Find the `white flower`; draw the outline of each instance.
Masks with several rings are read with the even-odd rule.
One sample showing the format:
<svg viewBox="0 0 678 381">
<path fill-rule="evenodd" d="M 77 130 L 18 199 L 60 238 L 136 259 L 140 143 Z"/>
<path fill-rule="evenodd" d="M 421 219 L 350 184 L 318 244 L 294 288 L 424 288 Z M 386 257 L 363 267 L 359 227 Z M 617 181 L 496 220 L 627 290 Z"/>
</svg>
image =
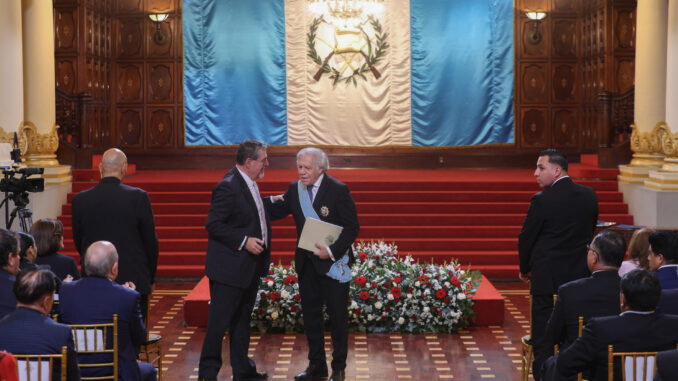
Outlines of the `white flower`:
<svg viewBox="0 0 678 381">
<path fill-rule="evenodd" d="M 427 306 L 426 305 L 423 309 L 423 312 L 426 313 L 430 311 L 430 308 Z"/>
<path fill-rule="evenodd" d="M 390 293 L 387 295 L 387 299 L 390 300 L 394 300 L 394 296 Z"/>
<path fill-rule="evenodd" d="M 382 303 L 378 301 L 377 301 L 374 306 L 377 309 L 381 309 L 382 307 Z"/>
<path fill-rule="evenodd" d="M 420 287 L 421 283 L 418 281 L 416 281 L 415 284 L 416 287 Z"/>
<path fill-rule="evenodd" d="M 368 321 L 370 321 L 374 319 L 374 316 L 372 314 L 368 314 Z"/>
<path fill-rule="evenodd" d="M 284 299 L 289 299 L 290 297 L 290 293 L 288 291 L 284 290 L 281 293 L 281 297 Z"/>
<path fill-rule="evenodd" d="M 274 282 L 272 281 L 268 281 L 267 284 L 268 287 L 272 287 L 274 284 Z"/>
<path fill-rule="evenodd" d="M 464 293 L 460 293 L 457 297 L 457 299 L 462 300 L 466 299 L 466 295 Z"/>
<path fill-rule="evenodd" d="M 412 294 L 407 293 L 409 294 L 407 294 L 407 299 L 412 299 Z"/>
<path fill-rule="evenodd" d="M 424 292 L 424 294 L 428 296 L 429 294 L 430 296 L 430 290 L 428 289 L 427 288 Z"/>
<path fill-rule="evenodd" d="M 448 290 L 451 286 L 452 285 L 448 282 L 445 282 L 444 285 Z"/>
<path fill-rule="evenodd" d="M 350 308 L 352 309 L 356 309 L 358 306 L 356 302 L 352 300 Z"/>
<path fill-rule="evenodd" d="M 398 324 L 400 324 L 400 325 L 404 324 L 405 320 L 403 317 L 400 317 L 398 320 Z"/>
<path fill-rule="evenodd" d="M 271 318 L 274 320 L 276 320 L 278 317 L 279 316 L 277 311 L 275 311 L 271 314 Z"/>
</svg>

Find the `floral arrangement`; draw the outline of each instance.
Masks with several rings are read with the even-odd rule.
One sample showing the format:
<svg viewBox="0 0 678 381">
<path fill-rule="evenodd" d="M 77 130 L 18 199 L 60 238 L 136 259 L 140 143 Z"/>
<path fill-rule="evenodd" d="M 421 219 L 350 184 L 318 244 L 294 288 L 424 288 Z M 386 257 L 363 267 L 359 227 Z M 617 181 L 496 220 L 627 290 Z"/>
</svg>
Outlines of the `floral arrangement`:
<svg viewBox="0 0 678 381">
<path fill-rule="evenodd" d="M 359 243 L 353 246 L 356 262 L 352 269 L 352 280 L 349 293 L 349 324 L 352 329 L 364 332 L 451 332 L 468 326 L 473 318 L 472 301 L 469 296 L 473 295 L 479 283 L 480 273 L 461 269 L 456 260 L 442 265 L 416 263 L 411 256 L 399 256 L 396 245 L 379 242 Z M 252 326 L 264 331 L 272 329 L 303 332 L 303 324 L 297 275 L 294 267 L 272 266 L 268 277 L 262 279 L 252 317 Z"/>
</svg>

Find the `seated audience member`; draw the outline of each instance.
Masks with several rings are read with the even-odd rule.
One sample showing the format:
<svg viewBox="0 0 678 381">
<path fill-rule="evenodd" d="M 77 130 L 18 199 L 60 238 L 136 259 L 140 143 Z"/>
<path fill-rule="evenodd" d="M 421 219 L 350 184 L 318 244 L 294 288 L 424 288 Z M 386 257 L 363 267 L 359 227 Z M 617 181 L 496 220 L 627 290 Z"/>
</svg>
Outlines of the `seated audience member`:
<svg viewBox="0 0 678 381">
<path fill-rule="evenodd" d="M 657 307 L 657 311 L 665 314 L 669 314 L 678 315 L 678 289 L 670 289 L 668 290 L 662 290 L 661 297 Z"/>
<path fill-rule="evenodd" d="M 636 269 L 625 275 L 621 281 L 621 315 L 592 318 L 583 330 L 582 336 L 576 339 L 568 348 L 549 358 L 542 369 L 544 380 L 570 380 L 579 372 L 590 371 L 590 381 L 607 381 L 608 345 L 613 345 L 614 351 L 661 351 L 675 348 L 678 341 L 678 316 L 661 314 L 654 311 L 660 298 L 661 286 L 656 275 L 645 270 Z M 621 380 L 621 371 L 619 364 L 615 364 L 615 380 Z"/>
<path fill-rule="evenodd" d="M 136 361 L 140 345 L 146 341 L 146 329 L 143 322 L 139 303 L 140 295 L 129 282 L 121 286 L 115 282 L 118 272 L 118 255 L 114 245 L 106 241 L 98 241 L 89 246 L 86 252 L 84 264 L 87 276 L 77 281 L 63 284 L 60 294 L 61 302 L 60 306 L 62 322 L 73 324 L 95 324 L 111 322 L 113 313 L 118 315 L 119 379 L 123 381 L 156 380 L 156 369 L 150 364 Z M 79 355 L 80 363 L 110 361 L 103 355 Z M 83 376 L 105 376 L 106 369 L 82 369 Z"/>
<path fill-rule="evenodd" d="M 674 289 L 678 288 L 678 236 L 675 232 L 663 230 L 652 233 L 649 237 L 650 248 L 649 255 L 649 264 L 650 270 L 655 271 L 661 283 L 662 290 Z"/>
<path fill-rule="evenodd" d="M 631 237 L 628 249 L 629 259 L 624 261 L 623 262 L 619 270 L 619 276 L 621 277 L 632 270 L 638 268 L 645 269 L 649 269 L 648 257 L 649 253 L 649 243 L 648 238 L 650 234 L 654 232 L 654 230 L 650 228 L 643 228 L 635 231 Z"/>
<path fill-rule="evenodd" d="M 658 353 L 656 361 L 657 365 L 657 373 L 655 374 L 654 381 L 669 381 L 678 380 L 678 350 L 674 349 L 672 350 L 663 351 Z"/>
<path fill-rule="evenodd" d="M 20 271 L 34 270 L 38 268 L 38 266 L 34 264 L 37 257 L 37 249 L 34 238 L 30 234 L 23 232 L 18 232 L 19 237 L 20 249 Z"/>
<path fill-rule="evenodd" d="M 619 267 L 626 253 L 626 245 L 622 234 L 606 229 L 595 236 L 588 248 L 587 259 L 587 264 L 592 276 L 569 282 L 561 286 L 558 291 L 558 296 L 554 309 L 547 325 L 547 334 L 552 344 L 558 344 L 561 351 L 568 347 L 578 336 L 578 317 L 583 316 L 586 323 L 593 317 L 616 315 L 620 314 L 619 298 L 620 286 Z"/>
<path fill-rule="evenodd" d="M 8 315 L 0 321 L 0 349 L 16 354 L 61 354 L 63 346 L 67 346 L 67 381 L 81 380 L 75 352 L 71 328 L 67 325 L 58 323 L 51 319 L 48 314 L 52 307 L 56 284 L 54 275 L 49 269 L 38 269 L 19 273 L 13 288 L 17 301 L 17 309 Z M 61 370 L 58 363 L 54 368 L 55 374 Z"/>
<path fill-rule="evenodd" d="M 15 278 L 19 271 L 19 267 L 20 259 L 18 251 L 18 245 L 16 233 L 0 228 L 0 319 L 16 309 L 17 301 L 14 294 L 13 289 Z"/>
<path fill-rule="evenodd" d="M 57 251 L 64 248 L 63 239 L 63 226 L 60 221 L 52 219 L 41 219 L 31 227 L 30 232 L 34 238 L 38 249 L 36 263 L 38 265 L 49 265 L 50 268 L 61 281 L 67 281 L 80 278 L 80 274 L 74 259 L 58 253 Z"/>
</svg>

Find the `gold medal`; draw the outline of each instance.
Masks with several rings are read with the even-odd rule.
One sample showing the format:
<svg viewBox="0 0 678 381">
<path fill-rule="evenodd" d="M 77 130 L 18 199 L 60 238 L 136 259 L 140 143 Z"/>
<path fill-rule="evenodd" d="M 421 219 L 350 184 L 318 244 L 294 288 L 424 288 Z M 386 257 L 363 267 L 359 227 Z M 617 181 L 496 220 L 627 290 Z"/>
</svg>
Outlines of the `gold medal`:
<svg viewBox="0 0 678 381">
<path fill-rule="evenodd" d="M 320 212 L 323 217 L 327 217 L 329 214 L 329 210 L 327 206 L 322 206 L 320 210 Z"/>
</svg>

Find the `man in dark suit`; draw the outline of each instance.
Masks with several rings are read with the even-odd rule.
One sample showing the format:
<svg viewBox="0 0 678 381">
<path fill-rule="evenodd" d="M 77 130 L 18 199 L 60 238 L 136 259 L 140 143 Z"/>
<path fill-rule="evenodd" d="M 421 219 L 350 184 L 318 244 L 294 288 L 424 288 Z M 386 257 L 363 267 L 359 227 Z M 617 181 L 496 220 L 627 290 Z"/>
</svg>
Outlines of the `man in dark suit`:
<svg viewBox="0 0 678 381">
<path fill-rule="evenodd" d="M 613 345 L 613 350 L 617 352 L 656 351 L 675 349 L 678 342 L 678 316 L 661 314 L 654 311 L 660 298 L 661 288 L 657 276 L 645 270 L 637 269 L 626 274 L 621 281 L 621 315 L 593 318 L 584 329 L 581 337 L 574 341 L 569 347 L 546 361 L 544 379 L 552 381 L 570 379 L 579 372 L 590 371 L 590 381 L 604 381 L 608 379 L 607 365 L 608 361 L 608 345 Z M 620 363 L 615 363 L 615 380 L 621 380 L 621 372 Z"/>
<path fill-rule="evenodd" d="M 55 275 L 48 269 L 38 269 L 21 272 L 17 277 L 14 287 L 14 292 L 18 302 L 16 310 L 0 320 L 0 349 L 17 354 L 61 354 L 63 345 L 67 347 L 67 381 L 73 381 L 81 380 L 73 342 L 72 332 L 69 326 L 55 322 L 48 315 L 52 308 L 56 286 Z M 54 367 L 55 372 L 60 371 L 60 365 Z"/>
<path fill-rule="evenodd" d="M 208 233 L 208 244 L 205 269 L 210 285 L 210 300 L 207 329 L 202 348 L 199 367 L 199 380 L 216 381 L 222 362 L 222 343 L 225 332 L 229 329 L 230 359 L 234 381 L 257 380 L 267 379 L 267 374 L 257 372 L 255 363 L 247 357 L 250 338 L 250 319 L 256 298 L 260 278 L 268 273 L 270 262 L 270 239 L 271 235 L 270 220 L 264 207 L 256 181 L 262 177 L 268 164 L 266 145 L 256 140 L 246 140 L 241 143 L 237 151 L 236 164 L 214 188 L 206 225 Z"/>
<path fill-rule="evenodd" d="M 532 318 L 531 337 L 534 353 L 533 373 L 538 381 L 539 370 L 544 360 L 553 353 L 553 348 L 546 339 L 545 332 L 547 322 L 553 307 L 553 296 L 561 284 L 590 275 L 586 263 L 586 245 L 591 241 L 598 217 L 598 203 L 594 190 L 588 187 L 576 184 L 567 175 L 568 163 L 564 154 L 554 149 L 548 149 L 540 153 L 534 175 L 543 191 L 533 195 L 520 235 L 518 243 L 520 267 L 520 279 L 530 283 L 530 292 L 532 296 Z"/>
<path fill-rule="evenodd" d="M 350 265 L 354 262 L 352 245 L 359 233 L 359 224 L 354 201 L 347 186 L 328 175 L 329 164 L 326 153 L 316 148 L 304 148 L 297 154 L 297 167 L 300 180 L 291 183 L 282 200 L 271 204 L 271 215 L 273 219 L 280 219 L 292 213 L 296 224 L 298 239 L 301 234 L 308 214 L 316 214 L 320 220 L 343 227 L 342 231 L 336 241 L 329 246 L 316 245 L 317 250 L 313 252 L 299 248 L 295 251 L 295 267 L 298 274 L 304 325 L 309 347 L 309 367 L 294 378 L 298 381 L 327 377 L 328 373 L 324 345 L 324 322 L 322 306 L 327 304 L 327 310 L 332 326 L 332 340 L 334 351 L 332 357 L 332 381 L 344 381 L 348 344 L 347 316 L 349 285 L 348 281 L 343 283 L 327 275 L 333 265 L 339 261 L 347 261 L 345 271 L 350 272 Z M 304 203 L 315 212 L 304 210 Z"/>
<path fill-rule="evenodd" d="M 119 273 L 116 281 L 121 284 L 132 281 L 141 295 L 141 312 L 146 317 L 149 296 L 155 279 L 158 257 L 158 241 L 155 229 L 154 217 L 149 197 L 145 191 L 121 183 L 127 172 L 127 160 L 125 154 L 120 150 L 113 148 L 104 152 L 100 166 L 101 179 L 99 184 L 74 196 L 72 202 L 72 225 L 74 242 L 81 257 L 81 266 L 84 266 L 85 251 L 93 242 L 104 240 L 113 243 L 119 252 Z"/>
<path fill-rule="evenodd" d="M 648 238 L 650 244 L 649 257 L 648 255 L 650 269 L 656 273 L 659 278 L 663 290 L 678 289 L 678 234 L 672 231 L 663 230 L 652 233 Z"/>
<path fill-rule="evenodd" d="M 548 323 L 546 332 L 551 345 L 558 344 L 561 351 L 568 347 L 579 335 L 578 330 L 578 317 L 583 316 L 585 324 L 593 317 L 616 315 L 620 313 L 619 297 L 620 287 L 620 278 L 617 273 L 626 254 L 626 244 L 622 235 L 610 230 L 605 230 L 596 235 L 588 248 L 587 261 L 588 267 L 592 274 L 591 276 L 566 283 L 559 288 L 557 301 Z"/>
<path fill-rule="evenodd" d="M 85 268 L 87 276 L 79 280 L 63 284 L 60 290 L 60 309 L 62 322 L 69 324 L 92 324 L 111 323 L 113 314 L 118 314 L 118 356 L 119 381 L 151 381 L 156 379 L 156 370 L 150 363 L 136 362 L 140 346 L 146 341 L 146 328 L 143 322 L 139 303 L 140 295 L 129 282 L 123 286 L 115 283 L 118 271 L 118 254 L 113 244 L 105 241 L 94 242 L 87 250 L 85 258 Z M 108 355 L 79 355 L 79 363 L 95 363 L 113 361 Z M 89 377 L 110 375 L 109 369 L 95 368 L 86 368 L 81 371 L 83 376 Z"/>
<path fill-rule="evenodd" d="M 661 297 L 659 303 L 657 307 L 657 312 L 661 312 L 661 313 L 678 315 L 678 289 L 672 289 L 666 290 L 662 289 Z M 661 278 L 660 281 L 661 284 Z"/>
<path fill-rule="evenodd" d="M 654 381 L 663 381 L 678 380 L 678 350 L 674 349 L 672 350 L 662 351 L 657 354 L 657 371 L 654 378 Z"/>
<path fill-rule="evenodd" d="M 16 233 L 0 228 L 0 319 L 16 309 L 17 301 L 13 291 L 14 282 L 19 271 L 20 259 L 18 243 Z"/>
</svg>

